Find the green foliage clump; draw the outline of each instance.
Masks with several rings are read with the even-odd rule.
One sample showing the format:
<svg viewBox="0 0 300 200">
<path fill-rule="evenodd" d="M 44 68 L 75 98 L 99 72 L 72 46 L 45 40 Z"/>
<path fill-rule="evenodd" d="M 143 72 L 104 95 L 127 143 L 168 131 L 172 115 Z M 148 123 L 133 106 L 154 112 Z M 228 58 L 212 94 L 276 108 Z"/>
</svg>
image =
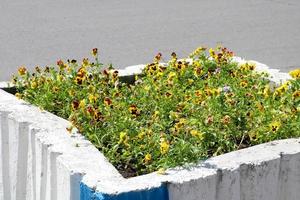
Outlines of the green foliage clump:
<svg viewBox="0 0 300 200">
<path fill-rule="evenodd" d="M 255 71 L 255 64 L 251 63 L 238 64 L 232 61 L 233 53 L 221 47 L 207 51 L 205 48 L 199 48 L 191 54 L 189 59 L 178 60 L 176 54 L 172 52 L 172 58 L 166 65 L 160 64 L 161 54 L 157 55 L 152 63 L 145 66 L 142 74 L 137 76 L 134 84 L 130 84 L 120 81 L 117 70 L 109 69 L 102 69 L 103 65 L 99 63 L 97 48 L 92 51 L 95 60 L 92 64 L 88 59 L 83 59 L 82 64 L 73 60 L 66 62 L 59 60 L 56 67 L 36 68 L 35 73 L 30 74 L 25 67 L 19 67 L 19 75 L 14 77 L 14 82 L 18 90 L 16 96 L 53 113 L 70 120 L 75 127 L 98 148 L 123 175 L 127 177 L 148 173 L 159 170 L 196 162 L 202 159 L 258 144 L 274 140 L 300 136 L 300 69 L 290 72 L 293 79 L 278 86 L 271 84 L 266 73 L 259 73 Z"/>
</svg>

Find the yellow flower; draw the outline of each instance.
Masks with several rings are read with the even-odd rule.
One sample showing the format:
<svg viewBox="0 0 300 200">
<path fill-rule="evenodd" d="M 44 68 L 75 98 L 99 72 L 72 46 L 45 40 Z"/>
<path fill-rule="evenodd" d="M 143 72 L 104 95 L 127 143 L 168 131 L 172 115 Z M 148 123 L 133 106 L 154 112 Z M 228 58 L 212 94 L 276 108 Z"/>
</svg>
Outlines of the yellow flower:
<svg viewBox="0 0 300 200">
<path fill-rule="evenodd" d="M 270 87 L 268 84 L 264 89 L 263 94 L 265 98 L 269 97 L 270 93 Z"/>
<path fill-rule="evenodd" d="M 208 48 L 205 47 L 198 47 L 194 52 L 189 55 L 189 57 L 193 58 L 194 57 L 197 55 L 201 54 L 203 52 Z"/>
<path fill-rule="evenodd" d="M 201 140 L 205 139 L 204 138 L 204 134 L 202 132 L 195 130 L 191 130 L 190 133 L 193 137 L 197 137 Z"/>
<path fill-rule="evenodd" d="M 89 59 L 87 58 L 83 58 L 82 65 L 83 66 L 85 67 L 90 65 Z"/>
<path fill-rule="evenodd" d="M 279 131 L 277 130 L 281 127 L 281 123 L 279 121 L 275 121 L 271 123 L 270 126 L 272 132 L 274 132 Z"/>
<path fill-rule="evenodd" d="M 166 174 L 166 170 L 163 168 L 159 168 L 157 172 L 159 175 L 165 175 Z"/>
<path fill-rule="evenodd" d="M 256 102 L 256 105 L 260 112 L 264 112 L 265 109 L 262 103 L 260 102 Z"/>
<path fill-rule="evenodd" d="M 37 85 L 37 81 L 32 81 L 31 84 L 31 89 L 33 89 L 37 88 L 38 84 Z"/>
<path fill-rule="evenodd" d="M 210 56 L 213 57 L 214 57 L 215 53 L 214 49 L 210 48 L 209 51 Z"/>
<path fill-rule="evenodd" d="M 56 93 L 59 91 L 59 88 L 55 86 L 55 87 L 52 88 L 52 90 L 55 94 Z"/>
<path fill-rule="evenodd" d="M 130 107 L 128 109 L 131 114 L 135 117 L 136 117 L 140 115 L 140 111 L 135 104 L 134 104 L 130 105 Z"/>
<path fill-rule="evenodd" d="M 289 73 L 292 78 L 296 78 L 296 79 L 300 78 L 300 69 L 296 69 L 294 70 L 289 72 Z"/>
<path fill-rule="evenodd" d="M 85 109 L 85 104 L 86 104 L 84 99 L 82 100 L 81 100 L 79 104 L 79 108 L 83 109 L 84 107 Z"/>
<path fill-rule="evenodd" d="M 244 80 L 240 82 L 240 86 L 245 88 L 246 87 L 248 86 L 248 82 Z"/>
<path fill-rule="evenodd" d="M 21 99 L 22 97 L 23 96 L 19 93 L 16 93 L 15 95 L 17 99 Z"/>
<path fill-rule="evenodd" d="M 300 90 L 296 90 L 298 91 L 295 91 L 292 95 L 294 99 L 296 99 L 300 97 Z"/>
<path fill-rule="evenodd" d="M 188 79 L 188 83 L 190 84 L 194 83 L 194 80 L 192 79 Z"/>
<path fill-rule="evenodd" d="M 174 72 L 170 72 L 168 75 L 168 79 L 170 80 L 174 78 L 175 76 L 176 78 L 176 73 Z"/>
<path fill-rule="evenodd" d="M 143 131 L 139 133 L 138 136 L 139 139 L 143 139 L 145 135 L 145 132 Z"/>
<path fill-rule="evenodd" d="M 186 123 L 186 119 L 185 118 L 181 118 L 178 120 L 180 121 L 175 124 L 175 129 L 178 130 L 183 127 Z"/>
<path fill-rule="evenodd" d="M 129 146 L 128 141 L 129 137 L 126 132 L 121 132 L 120 131 L 119 140 L 118 144 L 122 144 L 123 143 L 127 146 Z"/>
<path fill-rule="evenodd" d="M 257 136 L 258 136 L 256 132 L 250 132 L 249 135 L 250 140 L 252 141 L 256 141 L 257 140 Z"/>
<path fill-rule="evenodd" d="M 75 91 L 73 90 L 69 90 L 68 92 L 70 96 L 74 96 L 75 95 Z"/>
<path fill-rule="evenodd" d="M 27 71 L 26 67 L 22 66 L 20 68 L 19 66 L 18 72 L 20 76 L 25 75 Z"/>
<path fill-rule="evenodd" d="M 255 63 L 247 62 L 246 63 L 239 65 L 240 69 L 244 71 L 253 70 L 256 68 L 256 64 Z"/>
<path fill-rule="evenodd" d="M 144 160 L 146 164 L 150 163 L 152 159 L 152 158 L 151 154 L 147 153 L 145 156 Z"/>
<path fill-rule="evenodd" d="M 92 103 L 96 101 L 98 97 L 93 95 L 94 94 L 89 94 L 88 98 L 90 103 Z"/>
<path fill-rule="evenodd" d="M 277 88 L 276 89 L 274 93 L 275 97 L 276 95 L 280 96 L 281 95 L 288 90 L 288 86 L 290 85 L 290 82 L 288 81 L 286 82 L 279 87 Z"/>
<path fill-rule="evenodd" d="M 161 154 L 166 154 L 169 150 L 170 145 L 169 145 L 168 141 L 164 138 L 161 138 L 160 144 L 160 148 Z"/>
</svg>

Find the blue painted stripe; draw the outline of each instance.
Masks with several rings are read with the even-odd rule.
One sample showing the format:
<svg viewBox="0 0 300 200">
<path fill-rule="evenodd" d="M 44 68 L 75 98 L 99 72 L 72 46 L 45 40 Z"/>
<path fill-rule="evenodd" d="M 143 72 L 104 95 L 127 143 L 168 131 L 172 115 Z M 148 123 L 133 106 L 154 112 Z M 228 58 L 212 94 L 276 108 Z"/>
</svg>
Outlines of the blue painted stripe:
<svg viewBox="0 0 300 200">
<path fill-rule="evenodd" d="M 96 192 L 83 183 L 81 183 L 80 186 L 80 200 L 169 200 L 168 191 L 166 184 L 162 184 L 160 187 L 156 188 L 152 188 L 148 190 L 134 191 L 119 194 L 115 195 L 105 194 L 97 192 Z"/>
</svg>

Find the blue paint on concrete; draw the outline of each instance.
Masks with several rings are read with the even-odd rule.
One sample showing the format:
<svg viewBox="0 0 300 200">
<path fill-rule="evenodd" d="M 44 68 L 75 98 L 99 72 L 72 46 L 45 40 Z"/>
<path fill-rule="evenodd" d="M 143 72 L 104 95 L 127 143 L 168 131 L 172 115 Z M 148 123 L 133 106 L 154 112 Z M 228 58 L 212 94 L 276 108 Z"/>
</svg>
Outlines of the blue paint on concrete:
<svg viewBox="0 0 300 200">
<path fill-rule="evenodd" d="M 81 183 L 80 186 L 80 200 L 169 200 L 168 194 L 168 190 L 166 184 L 162 184 L 160 187 L 156 188 L 152 188 L 147 190 L 135 191 L 128 192 L 114 195 L 110 194 L 105 194 L 98 192 L 96 192 L 83 183 Z"/>
<path fill-rule="evenodd" d="M 80 185 L 80 200 L 91 200 L 96 199 L 92 196 L 94 196 L 95 192 L 92 188 L 90 188 L 85 184 L 81 182 Z"/>
</svg>

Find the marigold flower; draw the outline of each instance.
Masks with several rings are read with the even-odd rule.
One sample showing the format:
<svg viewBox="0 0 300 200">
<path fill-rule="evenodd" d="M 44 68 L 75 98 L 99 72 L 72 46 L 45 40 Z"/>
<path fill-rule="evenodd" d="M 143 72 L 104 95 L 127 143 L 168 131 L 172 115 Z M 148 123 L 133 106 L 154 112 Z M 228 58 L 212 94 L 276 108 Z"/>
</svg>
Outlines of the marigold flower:
<svg viewBox="0 0 300 200">
<path fill-rule="evenodd" d="M 300 69 L 296 69 L 289 72 L 289 73 L 291 77 L 296 79 L 300 78 Z"/>
<path fill-rule="evenodd" d="M 19 66 L 18 72 L 20 76 L 21 76 L 25 75 L 27 71 L 26 67 L 22 66 L 20 68 Z"/>
</svg>

